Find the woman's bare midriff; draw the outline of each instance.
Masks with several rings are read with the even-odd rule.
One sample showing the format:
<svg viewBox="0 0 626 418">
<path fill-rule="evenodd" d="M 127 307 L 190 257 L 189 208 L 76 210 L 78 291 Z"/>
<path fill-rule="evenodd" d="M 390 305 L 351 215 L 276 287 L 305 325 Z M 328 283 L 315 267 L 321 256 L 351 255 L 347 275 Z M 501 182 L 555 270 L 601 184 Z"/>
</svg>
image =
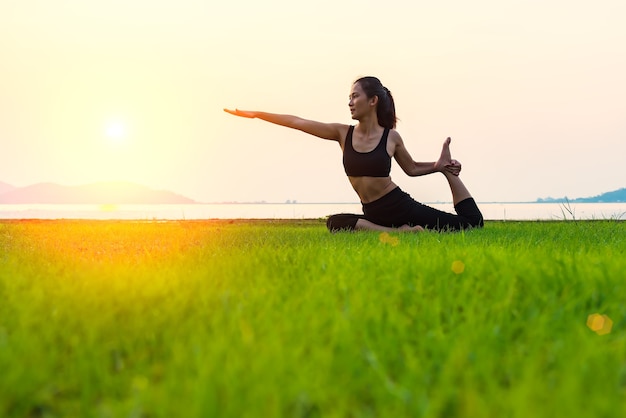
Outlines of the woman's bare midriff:
<svg viewBox="0 0 626 418">
<path fill-rule="evenodd" d="M 349 181 L 361 200 L 361 203 L 370 203 L 382 197 L 397 187 L 397 185 L 391 181 L 391 177 L 366 177 L 368 176 L 354 177 L 348 176 Z"/>
</svg>

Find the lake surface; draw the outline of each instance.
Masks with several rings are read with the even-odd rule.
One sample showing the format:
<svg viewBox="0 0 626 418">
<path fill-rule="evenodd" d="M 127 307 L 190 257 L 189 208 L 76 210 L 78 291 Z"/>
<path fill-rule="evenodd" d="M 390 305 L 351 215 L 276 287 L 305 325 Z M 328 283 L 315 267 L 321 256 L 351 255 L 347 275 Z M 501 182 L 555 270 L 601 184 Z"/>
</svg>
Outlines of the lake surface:
<svg viewBox="0 0 626 418">
<path fill-rule="evenodd" d="M 362 213 L 360 204 L 356 203 L 265 203 L 261 204 L 202 204 L 180 205 L 51 205 L 39 204 L 17 205 L 0 205 L 0 219 L 87 219 L 106 220 L 110 219 L 127 220 L 179 220 L 218 219 L 308 219 L 323 218 L 334 213 Z M 626 203 L 571 203 L 567 204 L 551 203 L 478 203 L 485 220 L 551 220 L 574 219 L 586 220 L 599 219 L 615 219 L 626 220 Z M 430 203 L 427 205 L 449 212 L 454 212 L 452 203 Z"/>
</svg>

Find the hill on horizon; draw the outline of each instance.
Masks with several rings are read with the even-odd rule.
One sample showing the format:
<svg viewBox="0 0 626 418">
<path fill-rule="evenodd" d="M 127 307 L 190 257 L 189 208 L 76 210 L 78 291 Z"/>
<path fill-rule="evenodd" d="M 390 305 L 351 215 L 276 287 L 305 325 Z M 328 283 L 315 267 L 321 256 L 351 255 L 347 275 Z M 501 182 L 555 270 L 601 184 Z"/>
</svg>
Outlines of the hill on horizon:
<svg viewBox="0 0 626 418">
<path fill-rule="evenodd" d="M 144 186 L 128 182 L 104 182 L 75 186 L 65 186 L 53 183 L 40 183 L 23 187 L 15 187 L 0 181 L 0 204 L 193 204 L 198 202 L 184 196 L 165 190 L 154 190 Z"/>
<path fill-rule="evenodd" d="M 15 189 L 16 187 L 4 182 L 1 182 L 0 180 L 0 195 Z"/>
<path fill-rule="evenodd" d="M 558 198 L 541 198 L 537 199 L 536 203 L 563 203 L 567 202 L 574 203 L 617 203 L 626 202 L 626 188 L 622 188 L 617 190 L 604 193 L 596 196 L 571 199 L 566 198 L 568 197 Z"/>
</svg>

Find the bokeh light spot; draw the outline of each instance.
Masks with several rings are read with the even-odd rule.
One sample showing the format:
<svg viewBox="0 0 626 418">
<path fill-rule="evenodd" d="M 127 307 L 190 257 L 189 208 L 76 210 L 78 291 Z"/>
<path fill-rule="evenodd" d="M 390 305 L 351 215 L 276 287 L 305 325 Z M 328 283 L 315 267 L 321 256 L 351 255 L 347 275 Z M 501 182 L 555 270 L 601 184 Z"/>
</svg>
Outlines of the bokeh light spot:
<svg viewBox="0 0 626 418">
<path fill-rule="evenodd" d="M 399 243 L 399 239 L 396 237 L 392 236 L 388 233 L 387 232 L 383 232 L 379 235 L 379 239 L 382 243 L 390 245 L 396 247 Z"/>
<path fill-rule="evenodd" d="M 587 325 L 591 330 L 595 332 L 599 335 L 605 335 L 611 332 L 613 324 L 613 321 L 606 315 L 602 315 L 598 313 L 595 313 L 588 316 L 587 321 Z"/>
<path fill-rule="evenodd" d="M 461 261 L 459 260 L 455 260 L 452 264 L 451 268 L 454 273 L 458 275 L 463 273 L 465 268 L 465 264 Z"/>
</svg>

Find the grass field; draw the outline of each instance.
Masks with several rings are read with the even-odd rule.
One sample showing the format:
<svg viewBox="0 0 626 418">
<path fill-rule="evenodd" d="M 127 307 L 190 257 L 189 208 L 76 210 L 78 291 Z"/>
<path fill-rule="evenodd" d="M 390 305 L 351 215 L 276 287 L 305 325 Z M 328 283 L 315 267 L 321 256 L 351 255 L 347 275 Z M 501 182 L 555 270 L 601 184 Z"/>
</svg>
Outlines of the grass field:
<svg viewBox="0 0 626 418">
<path fill-rule="evenodd" d="M 69 221 L 0 221 L 0 417 L 600 417 L 626 417 L 626 223 L 617 221 L 491 222 L 484 229 L 452 234 L 327 233 L 323 221 L 188 221 L 175 222 Z"/>
</svg>

